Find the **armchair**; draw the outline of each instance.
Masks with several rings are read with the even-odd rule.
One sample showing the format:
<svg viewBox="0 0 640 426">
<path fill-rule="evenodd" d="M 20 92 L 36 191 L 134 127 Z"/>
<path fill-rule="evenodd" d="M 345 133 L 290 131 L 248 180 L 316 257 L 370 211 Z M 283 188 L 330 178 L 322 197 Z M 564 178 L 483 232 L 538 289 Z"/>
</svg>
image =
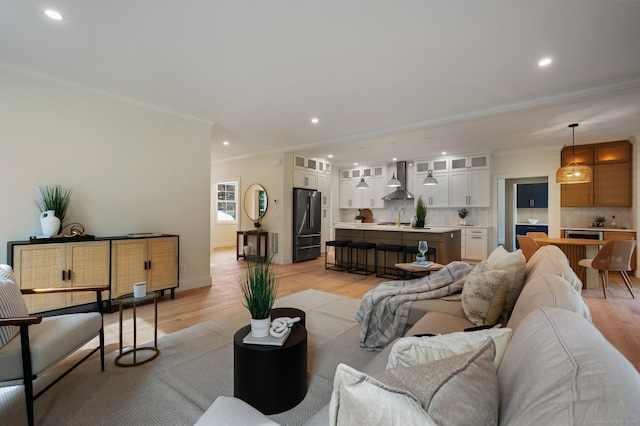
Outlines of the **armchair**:
<svg viewBox="0 0 640 426">
<path fill-rule="evenodd" d="M 101 353 L 101 369 L 104 370 L 104 338 L 102 312 L 102 292 L 109 287 L 97 286 L 39 289 L 18 289 L 11 267 L 7 265 L 0 265 L 0 387 L 24 385 L 28 425 L 34 425 L 34 401 L 97 351 Z M 78 291 L 96 291 L 96 312 L 78 313 L 49 316 L 29 316 L 21 294 L 42 294 L 75 292 Z M 34 395 L 33 382 L 40 374 L 69 356 L 98 335 L 99 345 L 41 390 Z"/>
</svg>

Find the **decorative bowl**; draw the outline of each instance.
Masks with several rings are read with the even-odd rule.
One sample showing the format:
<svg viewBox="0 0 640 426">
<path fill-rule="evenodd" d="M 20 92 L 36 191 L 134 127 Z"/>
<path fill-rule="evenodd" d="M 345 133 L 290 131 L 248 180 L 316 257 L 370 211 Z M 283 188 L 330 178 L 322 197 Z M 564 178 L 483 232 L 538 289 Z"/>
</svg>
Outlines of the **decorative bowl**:
<svg viewBox="0 0 640 426">
<path fill-rule="evenodd" d="M 532 219 L 530 218 L 528 219 L 529 223 L 533 224 L 537 224 L 539 221 L 539 219 Z"/>
</svg>

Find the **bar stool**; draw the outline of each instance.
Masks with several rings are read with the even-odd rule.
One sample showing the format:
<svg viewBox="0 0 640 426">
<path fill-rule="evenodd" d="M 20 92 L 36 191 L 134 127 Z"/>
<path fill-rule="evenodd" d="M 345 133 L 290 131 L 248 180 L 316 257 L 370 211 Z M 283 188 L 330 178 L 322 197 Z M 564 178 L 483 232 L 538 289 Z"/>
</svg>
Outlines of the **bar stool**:
<svg viewBox="0 0 640 426">
<path fill-rule="evenodd" d="M 348 273 L 355 273 L 363 275 L 368 275 L 375 272 L 377 268 L 377 263 L 374 258 L 374 271 L 369 270 L 368 256 L 369 250 L 375 250 L 376 246 L 376 243 L 356 242 L 347 243 L 347 247 L 349 251 L 349 262 Z M 362 250 L 364 250 L 364 267 L 360 267 L 360 261 L 359 257 Z M 355 251 L 356 260 L 354 265 L 353 258 L 354 253 Z"/>
<path fill-rule="evenodd" d="M 391 272 L 387 272 L 388 267 L 387 264 L 387 255 L 389 252 L 396 253 L 396 263 L 400 263 L 400 255 L 405 247 L 404 245 L 386 244 L 381 244 L 376 247 L 376 262 L 378 259 L 378 252 L 384 252 L 384 262 L 382 272 L 376 274 L 377 277 L 393 278 L 400 279 L 402 271 L 394 266 L 392 269 L 395 269 L 395 275 Z"/>
<path fill-rule="evenodd" d="M 334 240 L 332 241 L 326 241 L 325 246 L 325 269 L 330 270 L 344 271 L 348 269 L 348 265 L 344 259 L 345 250 L 349 242 L 347 241 Z M 328 264 L 327 260 L 328 256 L 328 246 L 334 247 L 334 260 L 333 264 Z M 338 263 L 338 247 L 340 250 L 340 263 Z"/>
</svg>

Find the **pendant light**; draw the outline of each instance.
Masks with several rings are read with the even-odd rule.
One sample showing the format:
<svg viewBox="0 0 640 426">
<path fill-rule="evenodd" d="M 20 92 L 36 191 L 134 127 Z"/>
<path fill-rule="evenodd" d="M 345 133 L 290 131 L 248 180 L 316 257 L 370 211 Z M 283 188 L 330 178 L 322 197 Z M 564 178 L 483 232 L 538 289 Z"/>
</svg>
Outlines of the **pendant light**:
<svg viewBox="0 0 640 426">
<path fill-rule="evenodd" d="M 393 178 L 389 180 L 387 184 L 388 187 L 392 187 L 394 188 L 401 187 L 401 182 L 396 178 L 395 173 L 396 172 L 393 172 L 392 177 Z M 395 143 L 392 143 L 393 147 L 393 161 L 396 161 L 397 159 L 395 156 Z M 396 169 L 397 167 L 397 162 L 396 164 Z"/>
<path fill-rule="evenodd" d="M 427 177 L 423 180 L 422 185 L 429 186 L 437 185 L 438 183 L 437 179 L 433 177 L 433 170 L 429 168 Z M 429 160 L 432 165 L 433 161 L 431 158 L 431 139 L 432 138 L 428 137 L 426 138 L 429 142 L 429 155 L 430 159 Z"/>
<path fill-rule="evenodd" d="M 365 182 L 363 173 L 361 176 L 360 182 L 356 185 L 356 188 L 361 189 L 368 189 L 369 187 L 369 185 Z M 363 156 L 363 151 L 364 147 L 360 147 L 361 151 L 361 165 L 365 164 L 364 163 Z"/>
<path fill-rule="evenodd" d="M 572 130 L 573 139 L 572 146 L 572 161 L 568 164 L 559 168 L 556 173 L 556 182 L 560 184 L 571 184 L 588 183 L 592 181 L 592 171 L 590 167 L 585 165 L 580 165 L 575 162 L 575 129 L 578 125 L 578 123 L 568 125 Z"/>
</svg>

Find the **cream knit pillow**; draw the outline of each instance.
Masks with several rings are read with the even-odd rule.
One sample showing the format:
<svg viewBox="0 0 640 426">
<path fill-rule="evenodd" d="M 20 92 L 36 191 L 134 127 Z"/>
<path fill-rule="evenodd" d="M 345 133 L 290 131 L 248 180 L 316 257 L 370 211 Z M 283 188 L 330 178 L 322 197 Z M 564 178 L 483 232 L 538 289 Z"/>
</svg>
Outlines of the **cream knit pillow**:
<svg viewBox="0 0 640 426">
<path fill-rule="evenodd" d="M 477 326 L 494 325 L 502 313 L 502 309 L 505 302 L 506 286 L 506 272 L 501 270 L 495 270 L 487 261 L 483 261 L 475 267 L 467 277 L 462 292 L 462 306 L 465 314 L 469 320 Z"/>
</svg>

